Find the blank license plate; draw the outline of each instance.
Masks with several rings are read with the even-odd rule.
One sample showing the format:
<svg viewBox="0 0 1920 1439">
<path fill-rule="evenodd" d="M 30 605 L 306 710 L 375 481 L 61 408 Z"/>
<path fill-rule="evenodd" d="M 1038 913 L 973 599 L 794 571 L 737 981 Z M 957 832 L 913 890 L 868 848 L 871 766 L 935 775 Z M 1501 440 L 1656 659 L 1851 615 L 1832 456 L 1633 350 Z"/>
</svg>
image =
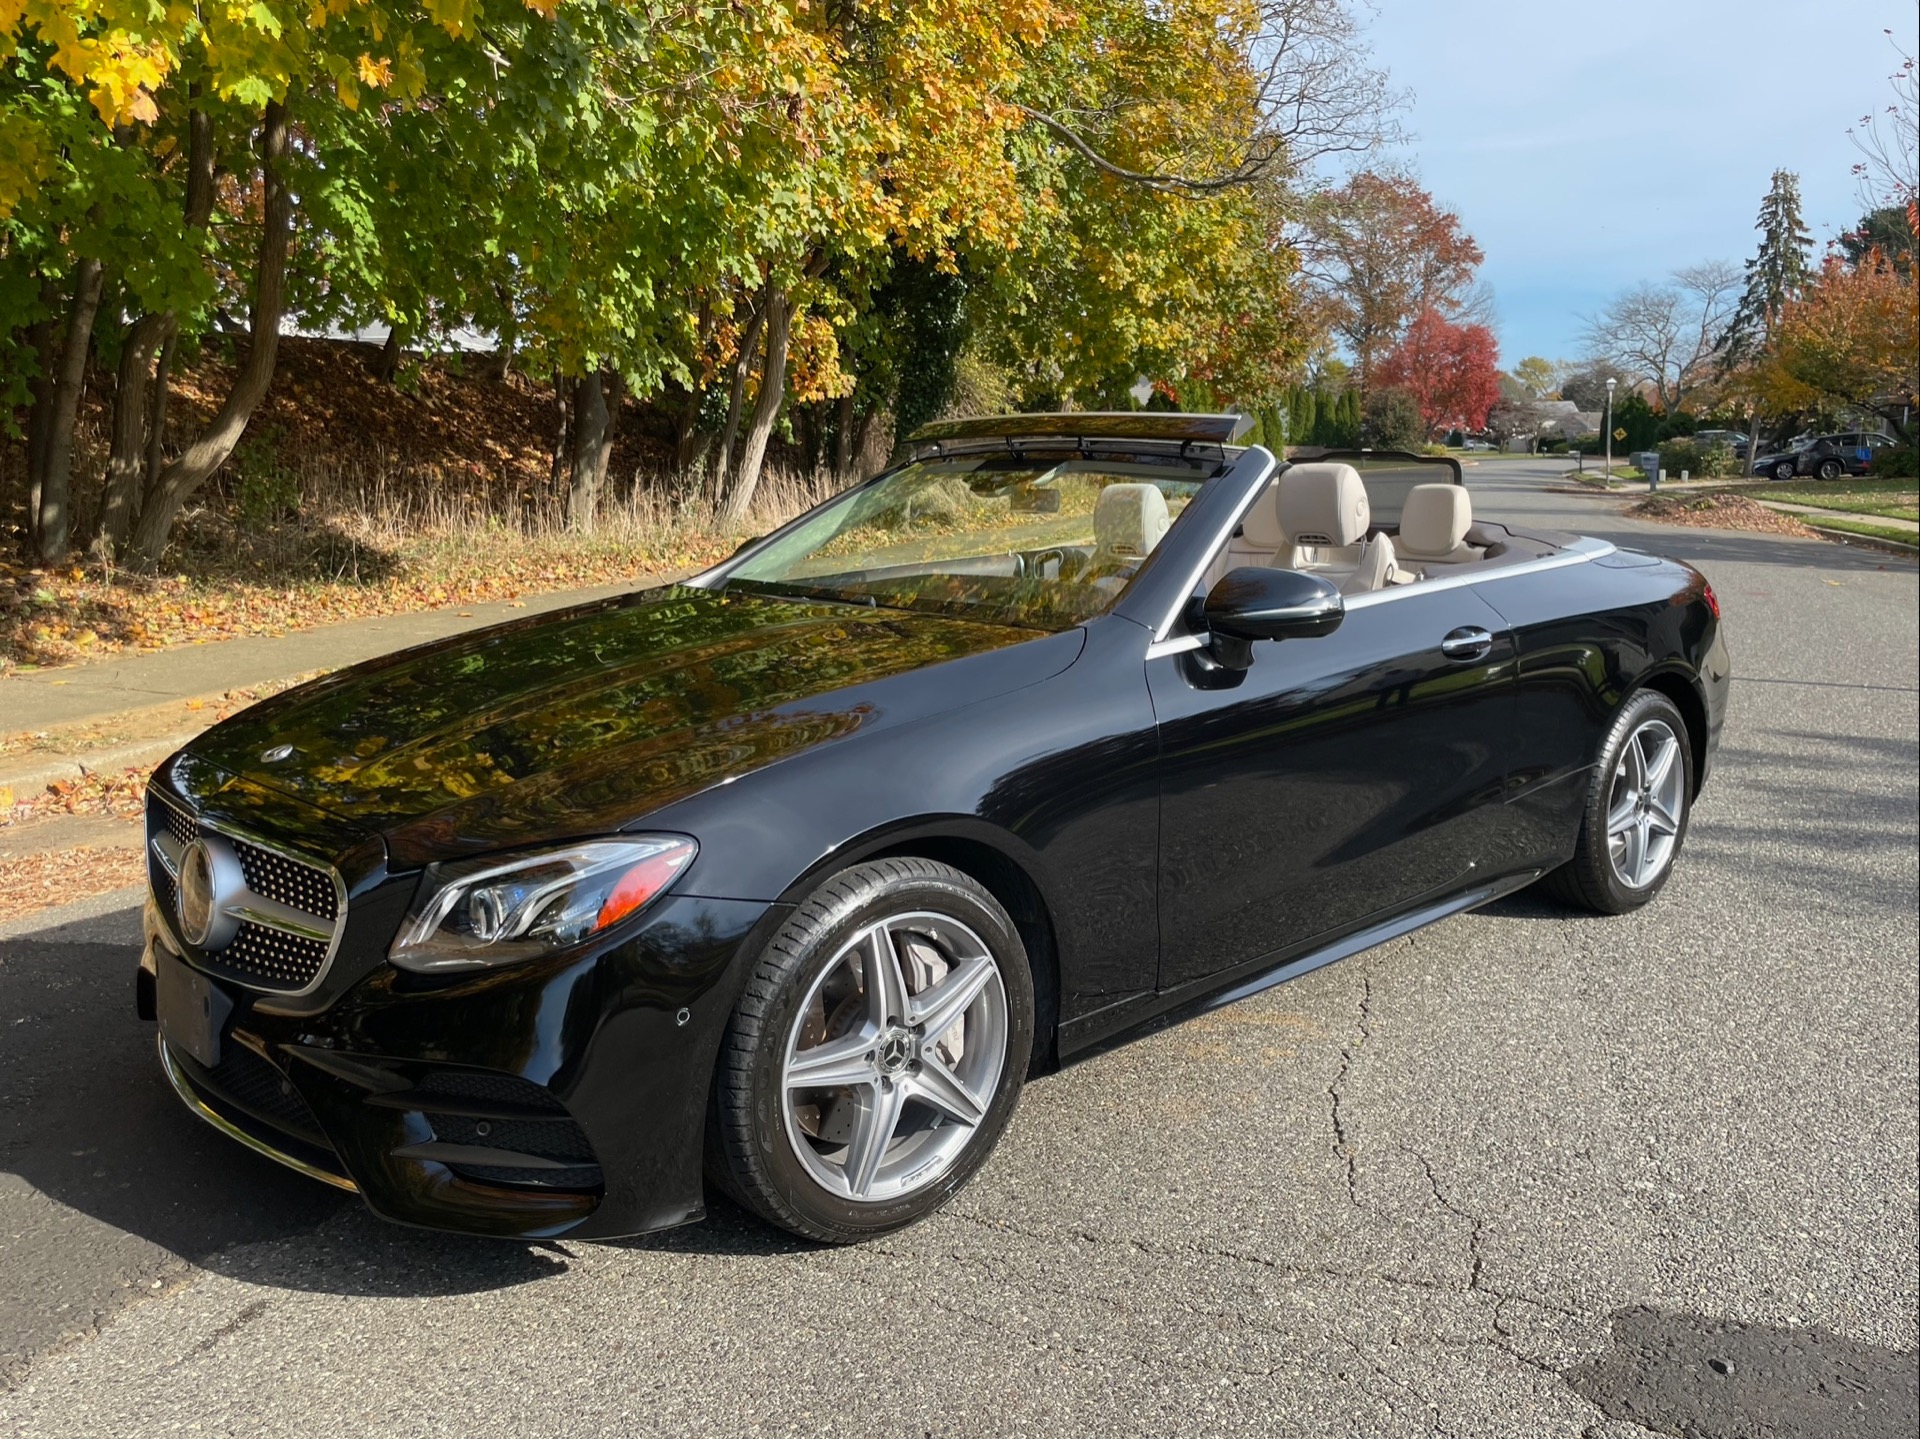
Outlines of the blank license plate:
<svg viewBox="0 0 1920 1439">
<path fill-rule="evenodd" d="M 232 1002 L 213 982 L 163 950 L 156 955 L 156 995 L 158 1019 L 166 1041 L 189 1054 L 204 1067 L 211 1069 L 219 1063 L 222 1031 L 232 1008 Z"/>
</svg>

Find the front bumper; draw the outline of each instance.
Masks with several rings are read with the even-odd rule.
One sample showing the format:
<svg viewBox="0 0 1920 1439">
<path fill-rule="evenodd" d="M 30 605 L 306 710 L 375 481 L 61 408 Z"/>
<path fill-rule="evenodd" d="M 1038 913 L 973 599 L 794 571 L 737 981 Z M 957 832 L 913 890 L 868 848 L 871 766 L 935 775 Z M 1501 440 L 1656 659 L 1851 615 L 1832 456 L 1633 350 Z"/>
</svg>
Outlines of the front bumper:
<svg viewBox="0 0 1920 1439">
<path fill-rule="evenodd" d="M 398 1223 L 516 1238 L 604 1238 L 665 1228 L 703 1217 L 702 1148 L 710 1076 L 745 961 L 784 913 L 763 903 L 669 895 L 629 933 L 610 945 L 496 970 L 429 978 L 366 962 L 362 976 L 320 1010 L 228 985 L 216 991 L 233 1005 L 207 1043 L 161 1034 L 161 1062 L 169 1081 L 192 1112 L 231 1137 L 314 1178 L 358 1192 L 375 1212 Z M 141 971 L 141 1012 L 152 1018 L 155 985 L 167 965 L 195 968 L 154 903 L 148 903 Z"/>
</svg>

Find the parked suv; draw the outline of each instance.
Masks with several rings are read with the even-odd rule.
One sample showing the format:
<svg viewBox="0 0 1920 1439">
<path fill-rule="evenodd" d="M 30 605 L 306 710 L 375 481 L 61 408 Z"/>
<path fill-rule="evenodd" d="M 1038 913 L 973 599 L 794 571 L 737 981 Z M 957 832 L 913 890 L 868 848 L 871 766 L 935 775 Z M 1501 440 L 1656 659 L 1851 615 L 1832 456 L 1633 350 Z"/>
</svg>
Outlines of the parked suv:
<svg viewBox="0 0 1920 1439">
<path fill-rule="evenodd" d="M 1845 432 L 1818 436 L 1787 452 L 1761 457 L 1754 465 L 1755 474 L 1771 474 L 1775 479 L 1786 480 L 1809 475 L 1822 480 L 1833 480 L 1845 475 L 1865 475 L 1876 451 L 1896 443 L 1891 436 L 1875 432 Z"/>
</svg>

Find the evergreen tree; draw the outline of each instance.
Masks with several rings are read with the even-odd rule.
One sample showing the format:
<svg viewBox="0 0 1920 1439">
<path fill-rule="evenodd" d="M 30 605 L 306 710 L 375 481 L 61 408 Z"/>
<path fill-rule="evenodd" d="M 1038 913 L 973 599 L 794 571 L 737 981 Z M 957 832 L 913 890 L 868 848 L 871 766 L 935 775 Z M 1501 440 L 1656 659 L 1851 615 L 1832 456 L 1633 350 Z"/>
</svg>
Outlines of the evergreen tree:
<svg viewBox="0 0 1920 1439">
<path fill-rule="evenodd" d="M 1809 259 L 1814 241 L 1802 218 L 1797 174 L 1782 169 L 1774 173 L 1771 186 L 1761 205 L 1755 227 L 1762 235 L 1756 255 L 1747 261 L 1745 288 L 1722 342 L 1723 365 L 1728 368 L 1740 364 L 1764 346 L 1785 303 L 1802 294 L 1812 279 Z"/>
</svg>

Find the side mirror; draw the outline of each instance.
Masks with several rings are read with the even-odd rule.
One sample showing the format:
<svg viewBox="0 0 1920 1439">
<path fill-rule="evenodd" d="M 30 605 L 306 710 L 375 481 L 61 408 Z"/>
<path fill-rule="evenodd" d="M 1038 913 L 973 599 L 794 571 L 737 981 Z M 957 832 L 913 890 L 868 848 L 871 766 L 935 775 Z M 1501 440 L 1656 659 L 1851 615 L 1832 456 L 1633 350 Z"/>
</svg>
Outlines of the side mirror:
<svg viewBox="0 0 1920 1439">
<path fill-rule="evenodd" d="M 1201 617 L 1213 639 L 1213 657 L 1225 667 L 1243 669 L 1252 663 L 1251 641 L 1319 637 L 1333 632 L 1344 619 L 1344 603 L 1338 588 L 1317 575 L 1291 570 L 1243 567 L 1225 574 L 1204 598 Z"/>
</svg>

